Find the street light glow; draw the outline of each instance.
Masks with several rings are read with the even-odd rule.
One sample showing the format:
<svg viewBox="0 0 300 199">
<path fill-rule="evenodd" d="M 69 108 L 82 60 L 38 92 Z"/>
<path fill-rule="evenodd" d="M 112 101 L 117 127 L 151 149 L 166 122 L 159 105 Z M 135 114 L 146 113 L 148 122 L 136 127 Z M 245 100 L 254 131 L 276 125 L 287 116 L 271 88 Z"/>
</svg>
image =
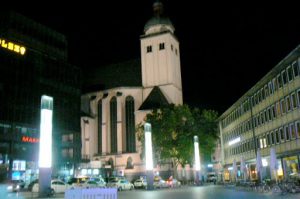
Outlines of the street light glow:
<svg viewBox="0 0 300 199">
<path fill-rule="evenodd" d="M 152 150 L 152 146 L 151 129 L 151 124 L 149 123 L 145 123 L 144 127 L 145 131 L 145 145 L 146 155 L 145 153 L 146 159 L 146 170 L 153 170 L 153 165 Z"/>
<path fill-rule="evenodd" d="M 41 98 L 42 103 L 41 112 L 40 131 L 39 160 L 39 167 L 42 168 L 51 168 L 52 164 L 52 114 L 53 102 L 53 98 L 48 96 L 42 96 L 42 100 Z"/>
<path fill-rule="evenodd" d="M 200 160 L 199 149 L 198 136 L 194 136 L 194 146 L 195 162 L 195 169 L 196 171 L 200 171 Z"/>
</svg>

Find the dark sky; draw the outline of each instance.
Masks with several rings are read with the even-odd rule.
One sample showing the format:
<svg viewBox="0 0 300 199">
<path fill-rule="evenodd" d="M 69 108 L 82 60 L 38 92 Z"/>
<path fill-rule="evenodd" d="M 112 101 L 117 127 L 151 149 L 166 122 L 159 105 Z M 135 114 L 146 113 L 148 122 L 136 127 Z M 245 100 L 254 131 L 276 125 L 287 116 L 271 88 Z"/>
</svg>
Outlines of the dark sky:
<svg viewBox="0 0 300 199">
<path fill-rule="evenodd" d="M 258 4 L 219 4 L 215 1 L 211 4 L 203 4 L 198 1 L 184 1 L 164 0 L 165 11 L 175 26 L 175 33 L 180 42 L 181 64 L 184 102 L 192 106 L 214 109 L 221 113 L 228 108 L 282 59 L 300 43 L 300 16 L 298 6 L 286 3 L 262 5 Z M 67 35 L 69 43 L 69 54 L 70 62 L 83 68 L 98 67 L 105 64 L 140 58 L 140 43 L 139 38 L 143 33 L 144 24 L 152 17 L 152 0 L 130 1 L 99 1 L 92 3 L 81 1 L 77 4 L 74 0 L 71 7 L 64 6 L 55 1 L 43 2 L 27 8 L 21 7 L 15 9 L 24 15 Z"/>
</svg>

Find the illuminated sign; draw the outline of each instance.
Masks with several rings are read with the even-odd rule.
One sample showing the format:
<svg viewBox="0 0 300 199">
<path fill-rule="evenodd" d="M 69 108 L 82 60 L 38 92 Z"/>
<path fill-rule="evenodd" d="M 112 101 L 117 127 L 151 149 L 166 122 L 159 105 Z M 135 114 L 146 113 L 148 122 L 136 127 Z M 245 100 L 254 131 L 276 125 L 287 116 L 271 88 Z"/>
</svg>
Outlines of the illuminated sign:
<svg viewBox="0 0 300 199">
<path fill-rule="evenodd" d="M 19 54 L 24 55 L 26 51 L 26 48 L 25 47 L 14 43 L 10 41 L 6 41 L 5 39 L 1 39 L 0 37 L 0 47 L 5 48 L 11 51 L 15 51 L 14 52 Z"/>
<path fill-rule="evenodd" d="M 229 142 L 229 146 L 230 146 L 239 142 L 240 142 L 240 137 L 234 139 L 230 141 Z"/>
<path fill-rule="evenodd" d="M 39 140 L 40 139 L 31 137 L 25 136 L 22 137 L 22 142 L 36 143 L 40 142 L 39 141 Z"/>
</svg>

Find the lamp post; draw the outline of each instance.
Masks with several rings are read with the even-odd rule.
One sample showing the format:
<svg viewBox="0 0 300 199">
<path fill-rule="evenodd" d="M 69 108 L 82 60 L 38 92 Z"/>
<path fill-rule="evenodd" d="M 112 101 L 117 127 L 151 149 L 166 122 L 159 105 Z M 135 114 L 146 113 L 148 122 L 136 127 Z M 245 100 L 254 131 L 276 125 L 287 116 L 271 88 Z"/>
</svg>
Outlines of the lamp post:
<svg viewBox="0 0 300 199">
<path fill-rule="evenodd" d="M 201 167 L 200 166 L 200 160 L 199 147 L 199 143 L 198 136 L 194 136 L 194 153 L 195 157 L 194 158 L 195 162 L 194 165 L 195 163 L 196 178 L 195 183 L 196 181 L 196 185 L 200 185 L 201 182 L 200 177 L 201 177 L 200 172 Z"/>
<path fill-rule="evenodd" d="M 144 127 L 145 135 L 145 153 L 146 163 L 147 181 L 147 189 L 149 190 L 153 190 L 153 163 L 152 146 L 151 129 L 151 124 L 149 123 L 145 123 Z"/>
<path fill-rule="evenodd" d="M 53 102 L 53 98 L 49 96 L 43 95 L 41 98 L 41 108 L 40 129 L 40 135 L 39 156 L 39 196 L 42 197 L 46 195 L 47 191 L 51 188 L 52 156 L 52 122 Z"/>
</svg>

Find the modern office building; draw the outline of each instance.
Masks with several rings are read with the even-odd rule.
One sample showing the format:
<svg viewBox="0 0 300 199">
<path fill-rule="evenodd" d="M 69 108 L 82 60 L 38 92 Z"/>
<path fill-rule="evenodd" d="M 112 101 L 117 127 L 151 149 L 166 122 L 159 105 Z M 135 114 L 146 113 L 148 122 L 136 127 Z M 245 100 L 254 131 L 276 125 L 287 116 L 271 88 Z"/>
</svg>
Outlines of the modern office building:
<svg viewBox="0 0 300 199">
<path fill-rule="evenodd" d="M 7 12 L 1 11 L 0 16 L 0 162 L 1 166 L 7 165 L 13 178 L 22 178 L 26 180 L 30 180 L 36 176 L 38 158 L 41 98 L 42 95 L 48 95 L 54 97 L 53 130 L 53 174 L 55 175 L 63 168 L 70 168 L 76 163 L 81 161 L 80 122 L 80 72 L 78 68 L 68 63 L 67 48 L 67 42 L 65 36 L 45 26 L 14 12 Z"/>
<path fill-rule="evenodd" d="M 82 109 L 85 114 L 82 118 L 81 122 L 82 136 L 82 154 L 90 159 L 90 163 L 82 166 L 82 174 L 93 174 L 93 172 L 99 173 L 99 168 L 102 175 L 124 175 L 130 179 L 141 175 L 145 175 L 145 163 L 141 156 L 141 144 L 137 141 L 135 128 L 152 109 L 171 103 L 178 104 L 182 104 L 182 94 L 179 43 L 174 33 L 174 28 L 169 18 L 163 15 L 163 10 L 162 3 L 158 2 L 153 4 L 154 15 L 146 24 L 144 28 L 144 34 L 140 37 L 141 45 L 141 60 L 135 60 L 102 67 L 90 72 L 90 76 L 86 78 L 89 82 L 87 88 L 94 90 L 82 95 Z M 155 168 L 162 176 L 164 171 L 170 172 L 164 175 L 169 175 L 172 170 L 169 165 L 161 165 L 160 169 L 155 164 Z"/>
<path fill-rule="evenodd" d="M 222 162 L 224 169 L 225 178 L 230 179 L 230 173 L 233 173 L 233 163 L 236 162 L 238 170 L 236 172 L 239 176 L 240 170 L 241 157 L 246 161 L 247 168 L 247 172 L 249 179 L 256 179 L 256 154 L 260 151 L 262 157 L 263 171 L 263 178 L 274 177 L 270 172 L 270 149 L 275 148 L 277 159 L 277 177 L 282 178 L 287 178 L 299 174 L 300 136 L 300 54 L 300 46 L 298 46 L 259 81 L 236 102 L 220 116 L 219 121 L 222 151 Z"/>
</svg>

